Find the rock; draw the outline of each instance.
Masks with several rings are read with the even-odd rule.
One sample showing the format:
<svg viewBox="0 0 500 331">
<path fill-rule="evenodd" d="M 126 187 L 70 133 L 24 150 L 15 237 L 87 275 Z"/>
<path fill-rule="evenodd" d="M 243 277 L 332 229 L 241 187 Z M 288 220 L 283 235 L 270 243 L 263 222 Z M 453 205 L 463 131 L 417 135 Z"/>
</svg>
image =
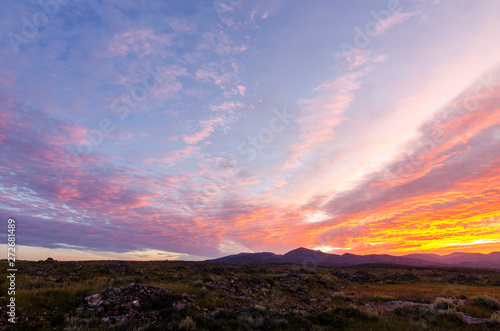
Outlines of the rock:
<svg viewBox="0 0 500 331">
<path fill-rule="evenodd" d="M 304 279 L 301 276 L 292 274 L 288 273 L 290 274 L 284 274 L 279 276 L 274 279 L 279 282 L 281 286 L 287 287 L 291 287 L 296 284 L 302 281 Z"/>
<path fill-rule="evenodd" d="M 127 263 L 122 261 L 112 264 L 106 265 L 100 268 L 101 271 L 109 272 L 117 274 L 128 275 L 142 274 L 141 272 L 137 271 L 133 268 Z"/>
<path fill-rule="evenodd" d="M 103 302 L 101 299 L 101 295 L 99 294 L 95 294 L 90 296 L 89 296 L 85 298 L 85 299 L 89 305 L 90 306 L 100 306 Z"/>
<path fill-rule="evenodd" d="M 182 310 L 186 307 L 186 304 L 183 302 L 175 302 L 172 306 L 173 310 L 176 312 L 178 312 Z"/>
<path fill-rule="evenodd" d="M 354 273 L 354 277 L 356 278 L 356 281 L 363 282 L 373 282 L 378 280 L 376 276 L 365 271 L 358 271 Z"/>
<path fill-rule="evenodd" d="M 407 273 L 400 274 L 398 273 L 388 278 L 391 280 L 398 281 L 414 282 L 419 280 L 419 278 L 413 274 L 409 272 L 405 272 Z"/>
<path fill-rule="evenodd" d="M 99 294 L 94 294 L 85 298 L 86 304 L 82 307 L 77 307 L 72 316 L 76 316 L 84 318 L 93 317 L 93 313 L 101 322 L 107 324 L 134 320 L 141 321 L 145 323 L 153 323 L 160 322 L 160 315 L 155 311 L 146 310 L 146 307 L 152 306 L 147 304 L 155 298 L 172 296 L 171 292 L 161 288 L 132 283 L 132 284 L 118 288 L 110 289 Z M 175 308 L 180 310 L 184 309 L 187 305 L 193 305 L 180 302 Z M 174 310 L 174 306 L 170 309 Z"/>
<path fill-rule="evenodd" d="M 61 266 L 69 268 L 81 268 L 83 267 L 80 263 L 71 261 L 67 262 L 63 262 L 61 265 Z"/>
<path fill-rule="evenodd" d="M 217 267 L 212 268 L 211 273 L 218 275 L 223 275 L 227 273 L 227 270 L 224 268 L 219 266 L 215 266 Z"/>
<path fill-rule="evenodd" d="M 357 271 L 353 274 L 348 273 L 340 271 L 341 270 L 335 270 L 333 271 L 332 272 L 332 276 L 333 275 L 341 280 L 347 281 L 350 282 L 372 282 L 377 281 L 377 277 L 367 272 L 363 271 Z"/>
<path fill-rule="evenodd" d="M 476 282 L 480 279 L 479 278 L 472 275 L 467 275 L 459 273 L 452 277 L 447 280 L 448 282 L 453 283 L 471 283 Z"/>
<path fill-rule="evenodd" d="M 50 279 L 54 280 L 59 283 L 65 282 L 69 281 L 69 279 L 66 275 L 59 272 L 49 267 L 44 267 L 46 268 L 33 268 L 25 270 L 24 273 L 25 275 L 33 277 L 37 277 L 50 280 Z"/>
</svg>

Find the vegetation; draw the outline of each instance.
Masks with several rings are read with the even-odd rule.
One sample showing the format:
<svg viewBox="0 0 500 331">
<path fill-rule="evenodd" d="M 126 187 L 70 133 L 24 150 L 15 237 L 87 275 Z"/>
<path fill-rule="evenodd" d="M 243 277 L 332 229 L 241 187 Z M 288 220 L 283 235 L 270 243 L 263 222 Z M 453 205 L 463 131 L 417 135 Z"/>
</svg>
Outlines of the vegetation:
<svg viewBox="0 0 500 331">
<path fill-rule="evenodd" d="M 0 320 L 0 327 L 5 326 L 13 330 L 39 329 L 52 330 L 316 330 L 394 330 L 409 329 L 498 330 L 500 318 L 500 273 L 490 270 L 373 266 L 369 265 L 345 268 L 332 268 L 285 264 L 265 265 L 226 265 L 202 262 L 155 261 L 145 262 L 92 261 L 78 262 L 60 262 L 47 260 L 39 262 L 17 262 L 16 301 L 18 323 L 14 325 L 7 323 L 5 310 Z M 0 304 L 5 307 L 8 299 L 6 275 L 4 270 L 0 275 Z"/>
<path fill-rule="evenodd" d="M 455 305 L 452 299 L 445 298 L 439 297 L 438 299 L 437 297 L 434 304 L 436 308 L 442 310 L 446 310 L 451 309 L 455 307 Z"/>
<path fill-rule="evenodd" d="M 489 308 L 493 310 L 500 310 L 500 303 L 497 299 L 487 295 L 479 295 L 472 298 L 472 301 L 475 305 L 479 306 L 483 306 Z"/>
</svg>

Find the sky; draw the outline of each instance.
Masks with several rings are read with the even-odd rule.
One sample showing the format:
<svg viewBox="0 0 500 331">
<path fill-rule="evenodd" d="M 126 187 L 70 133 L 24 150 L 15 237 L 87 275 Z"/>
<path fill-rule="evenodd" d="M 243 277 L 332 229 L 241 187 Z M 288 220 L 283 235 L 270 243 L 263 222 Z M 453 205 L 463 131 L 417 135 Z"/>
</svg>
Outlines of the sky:
<svg viewBox="0 0 500 331">
<path fill-rule="evenodd" d="M 21 1 L 5 0 L 0 13 L 0 219 L 16 219 L 17 259 L 39 260 L 50 256 L 62 260 L 101 259 L 171 259 L 198 260 L 245 252 L 286 252 L 301 246 L 336 254 L 390 254 L 470 252 L 500 252 L 500 3 L 496 0 L 469 1 L 461 0 L 351 0 L 325 1 L 273 0 L 139 1 L 59 0 Z M 6 236 L 0 237 L 0 246 L 6 249 Z"/>
</svg>

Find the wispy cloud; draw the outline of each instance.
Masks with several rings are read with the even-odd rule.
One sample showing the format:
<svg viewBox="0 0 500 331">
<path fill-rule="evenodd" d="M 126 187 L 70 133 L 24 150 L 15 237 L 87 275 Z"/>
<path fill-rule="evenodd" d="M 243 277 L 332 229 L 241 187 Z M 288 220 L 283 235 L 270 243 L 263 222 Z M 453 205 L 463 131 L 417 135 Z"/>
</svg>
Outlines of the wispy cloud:
<svg viewBox="0 0 500 331">
<path fill-rule="evenodd" d="M 7 35 L 0 49 L 0 144 L 0 216 L 19 218 L 19 234 L 33 258 L 39 252 L 105 258 L 204 258 L 245 251 L 285 251 L 301 246 L 336 252 L 403 254 L 410 251 L 489 251 L 498 249 L 500 167 L 499 71 L 483 72 L 499 63 L 500 38 L 490 31 L 498 31 L 498 1 L 464 2 L 459 4 L 415 2 L 391 15 L 384 7 L 362 8 L 352 3 L 268 1 L 243 2 L 220 15 L 210 2 L 107 2 L 93 1 L 69 3 L 14 53 L 7 34 L 23 35 L 23 23 L 41 9 L 37 3 L 5 4 L 0 15 L 0 25 Z M 341 48 L 353 35 L 354 26 L 371 38 L 363 47 Z M 240 143 L 257 155 L 251 160 L 242 157 Z M 483 78 L 466 88 L 478 76 Z"/>
<path fill-rule="evenodd" d="M 404 22 L 413 16 L 415 14 L 412 12 L 402 12 L 398 13 L 395 13 L 389 17 L 381 20 L 378 23 L 379 35 L 382 35 L 386 33 L 392 28 L 396 25 Z"/>
</svg>

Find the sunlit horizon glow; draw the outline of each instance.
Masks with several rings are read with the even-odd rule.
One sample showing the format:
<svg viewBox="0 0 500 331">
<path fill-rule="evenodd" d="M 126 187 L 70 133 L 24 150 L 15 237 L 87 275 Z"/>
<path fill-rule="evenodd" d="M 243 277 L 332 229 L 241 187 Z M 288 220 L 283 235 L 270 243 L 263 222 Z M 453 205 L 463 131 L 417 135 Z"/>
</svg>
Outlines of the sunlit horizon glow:
<svg viewBox="0 0 500 331">
<path fill-rule="evenodd" d="M 36 1 L 6 4 L 0 14 L 2 31 L 0 86 L 0 218 L 16 218 L 20 259 L 37 260 L 50 256 L 59 260 L 108 259 L 149 260 L 199 260 L 246 252 L 271 252 L 282 254 L 300 246 L 335 254 L 390 254 L 480 252 L 500 251 L 500 104 L 500 2 L 492 0 L 478 2 L 443 0 L 303 2 L 289 0 L 228 2 L 222 9 L 209 2 L 169 2 L 153 1 L 69 2 L 45 9 Z M 40 12 L 48 18 L 34 33 L 23 26 Z"/>
</svg>

